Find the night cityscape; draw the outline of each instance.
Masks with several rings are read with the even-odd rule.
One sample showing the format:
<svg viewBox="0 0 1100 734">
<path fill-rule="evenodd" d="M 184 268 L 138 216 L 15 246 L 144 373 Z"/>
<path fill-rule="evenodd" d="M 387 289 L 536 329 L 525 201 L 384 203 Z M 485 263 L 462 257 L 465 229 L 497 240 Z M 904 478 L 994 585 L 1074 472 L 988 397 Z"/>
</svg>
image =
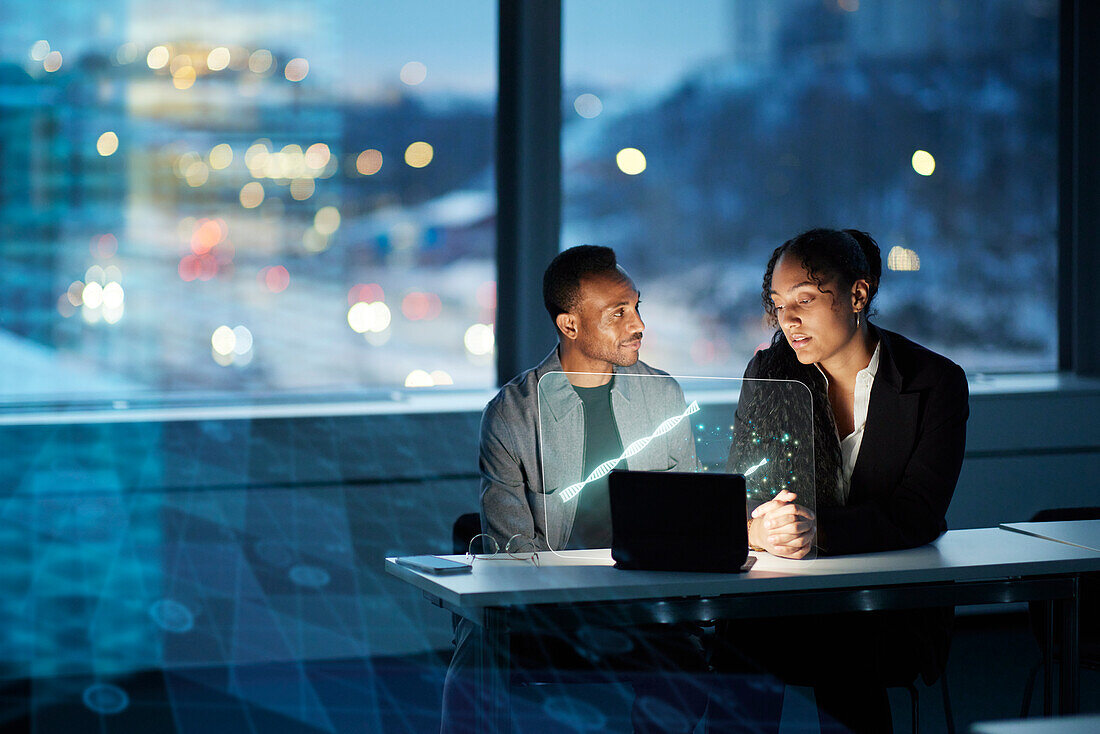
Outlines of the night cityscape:
<svg viewBox="0 0 1100 734">
<path fill-rule="evenodd" d="M 310 60 L 292 38 L 221 45 L 162 21 L 156 46 L 128 40 L 121 28 L 69 55 L 63 38 L 13 47 L 28 30 L 9 25 L 0 74 L 4 171 L 0 192 L 0 231 L 7 256 L 0 296 L 7 397 L 23 400 L 182 396 L 215 392 L 226 397 L 350 393 L 405 386 L 487 387 L 493 380 L 494 265 L 493 99 L 490 93 L 431 87 L 432 71 L 416 59 L 391 61 L 377 88 L 350 97 L 329 54 Z M 704 60 L 670 60 L 682 73 L 653 87 L 646 79 L 570 71 L 570 55 L 588 51 L 567 45 L 563 127 L 563 246 L 591 241 L 614 246 L 646 292 L 647 360 L 678 373 L 734 376 L 767 333 L 760 322 L 758 282 L 768 252 L 795 232 L 824 223 L 871 231 L 891 258 L 880 309 L 883 325 L 915 333 L 977 371 L 1042 370 L 1054 365 L 1055 169 L 1056 25 L 1047 4 L 942 5 L 939 13 L 914 15 L 872 8 L 851 14 L 808 2 L 749 3 L 718 7 L 726 44 Z M 642 173 L 626 174 L 615 158 L 626 147 L 642 152 Z M 1019 272 L 1043 273 L 1038 290 L 1015 286 Z M 934 171 L 916 172 L 915 152 L 924 150 Z M 900 29 L 919 19 L 919 41 Z M 312 47 L 323 23 L 300 45 Z"/>
</svg>

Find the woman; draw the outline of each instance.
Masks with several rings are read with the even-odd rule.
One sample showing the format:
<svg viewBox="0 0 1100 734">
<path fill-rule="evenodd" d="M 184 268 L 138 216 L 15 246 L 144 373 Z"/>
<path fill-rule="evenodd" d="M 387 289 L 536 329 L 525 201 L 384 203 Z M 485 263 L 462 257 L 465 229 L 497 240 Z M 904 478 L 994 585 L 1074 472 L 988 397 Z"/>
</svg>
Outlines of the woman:
<svg viewBox="0 0 1100 734">
<path fill-rule="evenodd" d="M 968 408 L 968 387 L 964 371 L 949 360 L 868 321 L 881 278 L 881 255 L 875 241 L 863 231 L 812 229 L 774 250 L 763 279 L 763 305 L 777 331 L 769 348 L 759 351 L 746 368 L 745 378 L 795 380 L 807 386 L 812 394 L 816 506 L 798 501 L 796 486 L 755 507 L 749 522 L 749 543 L 777 556 L 801 559 L 815 544 L 822 554 L 848 554 L 910 548 L 931 542 L 946 530 L 945 516 L 962 464 Z M 819 707 L 856 731 L 889 731 L 891 727 L 886 685 L 911 682 L 918 672 L 935 681 L 946 661 L 951 609 L 919 612 L 868 613 L 792 618 L 783 628 L 800 631 L 798 644 L 782 653 L 773 640 L 761 640 L 760 629 L 774 628 L 775 619 L 752 631 L 753 625 L 730 625 L 726 632 L 727 647 L 716 655 L 716 668 L 743 669 L 744 658 L 791 683 L 814 686 Z M 791 419 L 790 410 L 749 394 L 740 403 L 732 464 L 739 469 L 738 449 L 747 436 L 746 426 L 772 432 Z"/>
</svg>

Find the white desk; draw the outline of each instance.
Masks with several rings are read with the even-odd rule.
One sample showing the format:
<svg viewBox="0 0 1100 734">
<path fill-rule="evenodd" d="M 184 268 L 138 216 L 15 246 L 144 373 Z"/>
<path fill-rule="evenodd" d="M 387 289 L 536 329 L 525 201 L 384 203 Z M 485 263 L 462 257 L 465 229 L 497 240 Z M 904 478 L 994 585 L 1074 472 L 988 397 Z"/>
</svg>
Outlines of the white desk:
<svg viewBox="0 0 1100 734">
<path fill-rule="evenodd" d="M 977 722 L 970 727 L 971 734 L 1096 734 L 1100 729 L 1100 715 L 1088 715 L 1084 716 L 1061 717 L 1044 719 L 1035 719 Z"/>
<path fill-rule="evenodd" d="M 904 551 L 791 561 L 756 553 L 754 567 L 742 575 L 629 571 L 612 568 L 609 550 L 592 561 L 593 551 L 540 553 L 541 566 L 515 561 L 476 561 L 473 573 L 456 576 L 426 576 L 386 559 L 386 571 L 418 587 L 435 603 L 486 628 L 486 659 L 496 663 L 483 681 L 500 707 L 494 714 L 498 730 L 507 730 L 510 632 L 574 628 L 584 624 L 624 625 L 869 610 L 899 609 L 1008 602 L 1045 601 L 1062 621 L 1067 654 L 1061 657 L 1060 713 L 1076 713 L 1078 705 L 1077 612 L 1078 574 L 1100 570 L 1100 552 L 992 528 L 948 532 L 932 545 Z"/>
<path fill-rule="evenodd" d="M 999 527 L 1003 529 L 1092 550 L 1100 553 L 1100 520 L 1077 520 L 1069 521 L 1002 523 Z"/>
</svg>

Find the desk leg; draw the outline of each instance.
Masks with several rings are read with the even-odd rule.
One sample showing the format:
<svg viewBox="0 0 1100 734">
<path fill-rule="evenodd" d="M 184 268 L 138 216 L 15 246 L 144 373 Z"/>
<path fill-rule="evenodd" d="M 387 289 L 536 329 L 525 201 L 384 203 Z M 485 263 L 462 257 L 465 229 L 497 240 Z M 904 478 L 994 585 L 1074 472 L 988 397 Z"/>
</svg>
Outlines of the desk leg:
<svg viewBox="0 0 1100 734">
<path fill-rule="evenodd" d="M 1044 620 L 1042 651 L 1042 661 L 1044 686 L 1043 691 L 1043 716 L 1048 717 L 1053 716 L 1053 664 L 1054 644 L 1055 614 L 1057 610 L 1057 604 L 1053 599 L 1042 602 L 1045 613 Z"/>
<path fill-rule="evenodd" d="M 488 719 L 484 730 L 498 734 L 509 734 L 511 727 L 510 672 L 510 643 L 507 616 L 503 610 L 487 609 L 485 613 L 485 642 L 480 669 L 482 677 L 481 690 L 484 696 L 485 708 L 483 712 Z"/>
<path fill-rule="evenodd" d="M 1062 630 L 1060 692 L 1059 710 L 1061 715 L 1078 714 L 1080 705 L 1079 670 L 1079 578 L 1073 577 L 1073 596 L 1059 601 Z"/>
</svg>

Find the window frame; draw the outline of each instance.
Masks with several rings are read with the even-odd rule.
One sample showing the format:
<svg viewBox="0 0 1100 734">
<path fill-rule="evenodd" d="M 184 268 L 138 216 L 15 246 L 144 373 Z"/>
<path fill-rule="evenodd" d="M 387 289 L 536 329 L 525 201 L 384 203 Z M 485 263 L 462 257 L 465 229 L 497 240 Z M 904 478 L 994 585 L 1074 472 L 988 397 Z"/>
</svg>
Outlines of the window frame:
<svg viewBox="0 0 1100 734">
<path fill-rule="evenodd" d="M 1094 285 L 1100 277 L 1100 209 L 1088 205 L 1100 199 L 1100 142 L 1093 132 L 1100 121 L 1100 82 L 1092 71 L 1100 66 L 1100 50 L 1096 47 L 1100 36 L 1100 5 L 1083 0 L 1062 0 L 1060 5 L 1059 174 L 1059 262 L 1058 273 L 1059 299 L 1059 370 L 1082 377 L 1100 377 L 1100 343 L 1085 331 L 1091 329 L 1091 315 L 1100 310 L 1100 289 Z"/>
</svg>

